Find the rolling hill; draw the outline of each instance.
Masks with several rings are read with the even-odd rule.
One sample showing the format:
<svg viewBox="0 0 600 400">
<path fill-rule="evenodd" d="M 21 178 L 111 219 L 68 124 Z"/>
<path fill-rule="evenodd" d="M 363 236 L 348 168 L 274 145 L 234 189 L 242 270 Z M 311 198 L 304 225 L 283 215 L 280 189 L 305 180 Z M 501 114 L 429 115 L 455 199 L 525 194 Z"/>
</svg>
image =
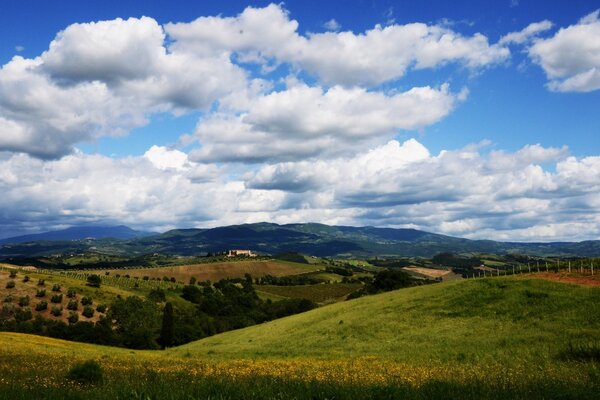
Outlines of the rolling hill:
<svg viewBox="0 0 600 400">
<path fill-rule="evenodd" d="M 372 257 L 417 256 L 430 257 L 441 252 L 464 253 L 492 253 L 497 254 L 516 253 L 539 256 L 600 256 L 600 241 L 541 243 L 500 242 L 488 240 L 470 240 L 411 229 L 401 229 L 366 227 L 332 226 L 314 223 L 281 225 L 269 223 L 257 223 L 204 229 L 178 229 L 155 235 L 125 239 L 110 239 L 63 241 L 39 241 L 0 245 L 0 258 L 24 256 L 39 256 L 60 253 L 93 251 L 102 253 L 132 256 L 156 253 L 176 255 L 199 255 L 235 248 L 246 248 L 265 254 L 275 254 L 285 252 L 294 252 L 323 257 Z"/>
<path fill-rule="evenodd" d="M 0 393 L 19 400 L 33 394 L 47 398 L 90 398 L 125 398 L 132 393 L 148 398 L 319 398 L 503 398 L 595 398 L 600 385 L 596 354 L 600 340 L 600 289 L 575 286 L 533 279 L 487 278 L 404 289 L 336 304 L 252 327 L 220 334 L 182 346 L 162 351 L 136 351 L 84 344 L 12 333 L 0 333 L 0 345 L 5 351 L 0 373 L 11 381 L 0 381 Z M 86 358 L 98 360 L 107 375 L 104 385 L 82 391 L 81 386 L 70 386 L 64 377 L 70 365 Z M 28 382 L 43 382 L 35 387 Z"/>
</svg>

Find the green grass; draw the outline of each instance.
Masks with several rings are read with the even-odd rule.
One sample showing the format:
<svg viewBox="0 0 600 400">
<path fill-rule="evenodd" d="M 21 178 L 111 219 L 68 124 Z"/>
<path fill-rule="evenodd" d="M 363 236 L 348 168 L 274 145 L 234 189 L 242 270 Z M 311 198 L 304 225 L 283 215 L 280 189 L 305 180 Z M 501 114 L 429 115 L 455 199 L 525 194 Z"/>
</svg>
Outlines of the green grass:
<svg viewBox="0 0 600 400">
<path fill-rule="evenodd" d="M 336 283 L 332 284 L 298 285 L 294 286 L 285 286 L 263 285 L 257 286 L 257 289 L 265 293 L 285 298 L 295 298 L 308 299 L 317 303 L 333 302 L 341 300 L 354 291 L 359 289 L 364 285 L 358 284 Z"/>
<path fill-rule="evenodd" d="M 307 399 L 405 398 L 410 399 L 526 399 L 559 398 L 594 399 L 600 391 L 600 366 L 597 355 L 600 338 L 600 289 L 537 280 L 500 277 L 420 286 L 335 304 L 272 322 L 218 335 L 165 351 L 136 351 L 69 342 L 20 334 L 0 333 L 0 398 L 21 399 L 37 398 L 56 399 L 191 399 L 197 398 L 234 399 L 290 398 Z M 66 381 L 68 370 L 79 361 L 98 360 L 104 371 L 104 383 L 87 388 Z"/>
<path fill-rule="evenodd" d="M 422 363 L 432 359 L 443 361 L 494 362 L 511 363 L 516 362 L 553 363 L 556 355 L 568 346 L 569 341 L 600 340 L 600 288 L 588 288 L 531 279 L 493 278 L 454 282 L 411 288 L 336 304 L 261 325 L 225 333 L 183 346 L 173 351 L 226 358 L 269 357 L 300 357 L 333 358 L 369 355 L 401 361 Z"/>
</svg>

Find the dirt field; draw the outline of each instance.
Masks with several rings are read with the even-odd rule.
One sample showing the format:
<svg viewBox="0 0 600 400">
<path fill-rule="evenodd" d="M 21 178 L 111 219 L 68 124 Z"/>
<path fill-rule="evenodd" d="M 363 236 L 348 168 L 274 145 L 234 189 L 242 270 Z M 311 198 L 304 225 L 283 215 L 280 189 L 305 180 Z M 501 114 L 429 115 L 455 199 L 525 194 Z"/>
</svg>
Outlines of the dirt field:
<svg viewBox="0 0 600 400">
<path fill-rule="evenodd" d="M 404 267 L 402 269 L 420 274 L 434 279 L 442 277 L 450 273 L 452 271 L 446 270 L 441 270 L 428 268 L 418 267 Z"/>
<path fill-rule="evenodd" d="M 103 276 L 107 271 L 113 276 L 117 274 L 142 277 L 146 276 L 153 278 L 173 277 L 179 282 L 188 283 L 191 277 L 195 277 L 197 281 L 202 281 L 209 280 L 213 282 L 226 278 L 242 278 L 247 272 L 254 278 L 267 275 L 280 276 L 294 275 L 316 271 L 322 268 L 318 266 L 299 264 L 288 262 L 269 260 L 264 261 L 238 261 L 200 264 L 180 266 L 155 268 L 127 269 L 101 270 L 95 272 Z"/>
<path fill-rule="evenodd" d="M 560 273 L 550 272 L 545 272 L 535 273 L 529 274 L 517 275 L 518 277 L 527 278 L 533 277 L 538 278 L 559 282 L 576 284 L 586 286 L 600 286 L 600 274 L 596 272 L 593 276 L 589 273 L 581 275 L 583 274 L 573 272 L 571 273 L 561 271 Z"/>
</svg>

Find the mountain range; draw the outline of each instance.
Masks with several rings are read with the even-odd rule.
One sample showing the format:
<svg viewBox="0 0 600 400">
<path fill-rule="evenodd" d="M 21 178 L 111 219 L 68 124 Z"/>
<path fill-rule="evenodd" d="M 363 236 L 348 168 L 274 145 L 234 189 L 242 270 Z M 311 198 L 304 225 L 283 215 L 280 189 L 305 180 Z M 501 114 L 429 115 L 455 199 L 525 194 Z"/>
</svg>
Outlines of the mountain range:
<svg viewBox="0 0 600 400">
<path fill-rule="evenodd" d="M 204 229 L 177 229 L 158 234 L 136 231 L 124 226 L 106 227 L 77 227 L 64 230 L 4 239 L 0 243 L 0 258 L 23 256 L 39 256 L 59 253 L 92 251 L 108 254 L 135 256 L 156 253 L 175 255 L 201 255 L 236 248 L 249 249 L 264 254 L 273 254 L 292 251 L 322 257 L 376 257 L 418 256 L 429 257 L 441 252 L 464 253 L 490 253 L 499 254 L 516 253 L 543 256 L 600 256 L 600 241 L 536 243 L 512 242 L 503 242 L 488 240 L 473 240 L 448 236 L 413 229 L 337 226 L 312 223 L 277 225 L 272 223 L 256 223 Z"/>
</svg>

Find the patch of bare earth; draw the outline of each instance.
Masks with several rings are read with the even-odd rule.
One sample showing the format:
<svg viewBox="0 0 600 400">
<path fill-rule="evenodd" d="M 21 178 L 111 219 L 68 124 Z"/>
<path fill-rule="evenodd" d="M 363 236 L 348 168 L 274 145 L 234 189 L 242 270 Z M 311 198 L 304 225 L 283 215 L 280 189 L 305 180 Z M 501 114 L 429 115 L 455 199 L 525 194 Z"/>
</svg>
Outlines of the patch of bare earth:
<svg viewBox="0 0 600 400">
<path fill-rule="evenodd" d="M 558 282 L 576 284 L 586 286 L 600 286 L 600 276 L 597 272 L 595 275 L 588 274 L 584 274 L 572 272 L 540 272 L 536 273 L 517 275 L 524 278 L 531 277 L 553 281 Z"/>
</svg>

